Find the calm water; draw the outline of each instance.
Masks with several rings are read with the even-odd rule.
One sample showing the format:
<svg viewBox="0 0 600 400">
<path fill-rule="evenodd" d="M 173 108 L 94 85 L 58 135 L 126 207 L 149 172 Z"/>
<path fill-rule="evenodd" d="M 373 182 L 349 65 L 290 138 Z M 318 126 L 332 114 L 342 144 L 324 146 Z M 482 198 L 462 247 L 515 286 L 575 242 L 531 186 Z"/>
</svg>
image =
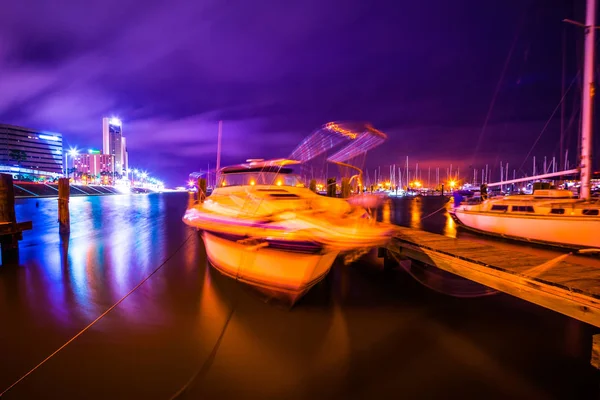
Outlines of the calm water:
<svg viewBox="0 0 600 400">
<path fill-rule="evenodd" d="M 336 264 L 328 278 L 305 296 L 292 310 L 273 304 L 246 287 L 223 277 L 208 267 L 201 240 L 180 221 L 187 202 L 187 194 L 150 195 L 71 198 L 71 235 L 62 239 L 58 233 L 56 199 L 18 200 L 18 220 L 33 220 L 34 231 L 24 233 L 18 266 L 0 266 L 0 393 L 105 312 L 160 266 L 135 292 L 13 388 L 2 399 L 41 398 L 124 398 L 169 399 L 185 386 L 182 398 L 519 398 L 527 399 L 574 398 L 599 398 L 598 374 L 589 364 L 591 337 L 597 329 L 502 294 L 466 299 L 440 294 L 423 286 L 402 270 L 383 272 L 375 257 L 351 267 Z M 397 200 L 390 216 L 398 223 L 456 236 L 456 228 L 444 210 L 431 214 L 445 205 L 437 199 Z M 502 242 L 507 251 L 522 247 Z M 448 285 L 460 291 L 473 287 Z"/>
</svg>

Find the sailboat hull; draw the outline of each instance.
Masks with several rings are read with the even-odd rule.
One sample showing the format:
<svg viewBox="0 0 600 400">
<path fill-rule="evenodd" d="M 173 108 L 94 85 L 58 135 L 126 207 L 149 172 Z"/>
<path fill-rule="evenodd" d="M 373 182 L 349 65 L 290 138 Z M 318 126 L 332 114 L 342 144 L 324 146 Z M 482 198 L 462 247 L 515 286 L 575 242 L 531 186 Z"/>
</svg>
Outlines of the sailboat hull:
<svg viewBox="0 0 600 400">
<path fill-rule="evenodd" d="M 556 246 L 574 248 L 600 248 L 600 218 L 579 216 L 575 217 L 563 216 L 551 217 L 547 215 L 520 215 L 485 212 L 470 211 L 459 208 L 453 211 L 452 215 L 457 223 L 465 227 L 482 233 L 509 238 L 515 240 L 525 241 Z"/>
<path fill-rule="evenodd" d="M 231 239 L 215 233 L 204 231 L 202 235 L 209 261 L 218 271 L 225 275 L 276 295 L 293 304 L 313 286 L 326 276 L 339 253 L 338 251 L 306 251 L 306 247 L 299 243 L 291 243 L 291 250 L 269 248 L 268 244 L 264 246 Z"/>
</svg>

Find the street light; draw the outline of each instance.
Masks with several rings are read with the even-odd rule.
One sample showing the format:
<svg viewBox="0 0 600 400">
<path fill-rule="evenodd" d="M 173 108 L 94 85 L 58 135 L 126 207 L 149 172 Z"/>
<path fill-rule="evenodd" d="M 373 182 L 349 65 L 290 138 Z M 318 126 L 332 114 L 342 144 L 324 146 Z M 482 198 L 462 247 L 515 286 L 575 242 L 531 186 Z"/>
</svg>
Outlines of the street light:
<svg viewBox="0 0 600 400">
<path fill-rule="evenodd" d="M 65 175 L 68 179 L 69 175 L 68 170 L 68 156 L 70 156 L 74 159 L 78 154 L 79 156 L 79 152 L 77 148 L 70 148 L 68 152 L 65 155 Z"/>
</svg>

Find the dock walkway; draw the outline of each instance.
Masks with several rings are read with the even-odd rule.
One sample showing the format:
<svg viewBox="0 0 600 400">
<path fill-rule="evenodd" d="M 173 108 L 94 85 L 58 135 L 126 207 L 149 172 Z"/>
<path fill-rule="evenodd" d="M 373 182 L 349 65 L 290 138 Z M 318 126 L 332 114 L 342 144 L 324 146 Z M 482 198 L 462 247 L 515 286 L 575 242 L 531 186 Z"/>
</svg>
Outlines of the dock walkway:
<svg viewBox="0 0 600 400">
<path fill-rule="evenodd" d="M 551 258 L 547 258 L 513 250 L 509 251 L 493 245 L 479 243 L 473 240 L 448 237 L 410 228 L 398 227 L 397 234 L 387 249 L 386 258 L 398 260 L 414 260 L 437 268 L 560 313 L 600 328 L 600 260 L 596 260 L 598 265 L 585 265 L 572 262 L 571 252 Z M 595 334 L 592 339 L 591 364 L 600 370 L 600 334 Z"/>
</svg>

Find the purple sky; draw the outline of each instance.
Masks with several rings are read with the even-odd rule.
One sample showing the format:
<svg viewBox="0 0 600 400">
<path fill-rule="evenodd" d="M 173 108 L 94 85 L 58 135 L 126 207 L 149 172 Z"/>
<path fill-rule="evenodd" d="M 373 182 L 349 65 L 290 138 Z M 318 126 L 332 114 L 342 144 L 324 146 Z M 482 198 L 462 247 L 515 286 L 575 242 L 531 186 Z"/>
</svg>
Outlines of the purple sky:
<svg viewBox="0 0 600 400">
<path fill-rule="evenodd" d="M 492 0 L 366 1 L 294 0 L 282 1 L 216 0 L 168 2 L 119 0 L 50 2 L 46 0 L 21 0 L 3 4 L 0 16 L 0 122 L 64 133 L 66 145 L 101 148 L 101 117 L 116 116 L 122 118 L 132 166 L 143 168 L 175 185 L 186 181 L 188 173 L 215 164 L 217 121 L 223 119 L 223 164 L 243 162 L 247 158 L 285 157 L 314 129 L 330 120 L 366 120 L 389 135 L 390 140 L 367 159 L 370 167 L 402 163 L 407 155 L 422 166 L 476 165 L 509 161 L 511 166 L 530 165 L 524 158 L 560 99 L 561 34 L 567 31 L 568 81 L 576 72 L 581 33 L 561 23 L 562 18 L 582 19 L 583 0 Z M 558 156 L 559 113 L 532 154 Z M 482 136 L 482 126 L 516 32 L 518 37 L 490 120 Z M 576 123 L 572 126 L 571 155 L 576 151 Z M 579 93 L 576 89 L 567 109 L 567 117 Z"/>
</svg>

